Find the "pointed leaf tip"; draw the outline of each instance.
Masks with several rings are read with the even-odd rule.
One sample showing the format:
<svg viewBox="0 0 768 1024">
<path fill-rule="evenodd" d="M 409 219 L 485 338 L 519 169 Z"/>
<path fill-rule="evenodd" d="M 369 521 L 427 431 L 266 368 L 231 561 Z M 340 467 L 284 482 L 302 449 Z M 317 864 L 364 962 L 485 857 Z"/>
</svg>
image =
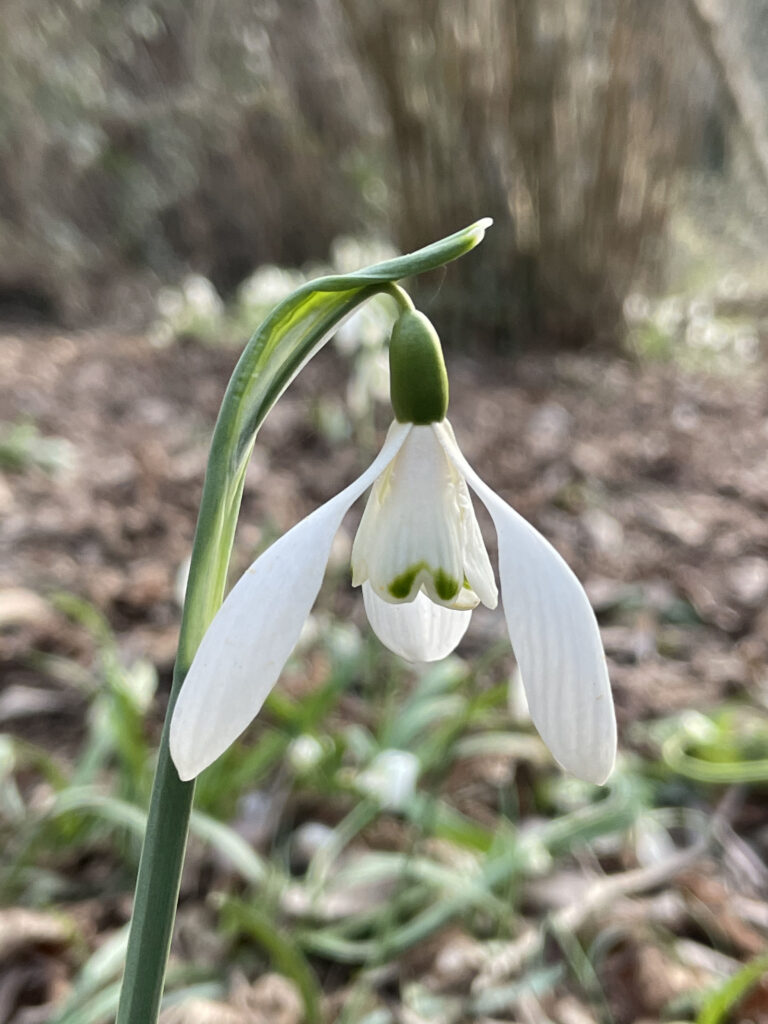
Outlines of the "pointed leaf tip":
<svg viewBox="0 0 768 1024">
<path fill-rule="evenodd" d="M 493 218 L 489 217 L 484 217 L 467 227 L 466 231 L 472 241 L 472 249 L 483 241 L 487 229 L 493 225 Z"/>
<path fill-rule="evenodd" d="M 445 239 L 435 245 L 441 246 L 446 243 L 454 240 L 459 241 L 462 246 L 462 251 L 457 255 L 463 255 L 471 251 L 479 245 L 484 239 L 486 231 L 493 223 L 493 219 L 489 217 L 484 217 L 471 224 Z M 443 265 L 457 257 L 450 257 L 441 261 Z"/>
</svg>

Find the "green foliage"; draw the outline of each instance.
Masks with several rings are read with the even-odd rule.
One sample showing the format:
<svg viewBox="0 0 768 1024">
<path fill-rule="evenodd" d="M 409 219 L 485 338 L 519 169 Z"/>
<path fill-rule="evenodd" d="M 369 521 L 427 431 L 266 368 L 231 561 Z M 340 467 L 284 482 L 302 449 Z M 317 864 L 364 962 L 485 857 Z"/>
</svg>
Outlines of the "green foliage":
<svg viewBox="0 0 768 1024">
<path fill-rule="evenodd" d="M 0 468 L 14 472 L 25 472 L 31 469 L 39 469 L 52 475 L 64 472 L 72 466 L 74 455 L 74 449 L 70 442 L 60 438 L 44 436 L 35 425 L 29 422 L 21 422 L 16 424 L 0 423 Z"/>
<path fill-rule="evenodd" d="M 749 301 L 745 301 L 741 315 L 735 317 L 730 310 L 728 300 L 710 285 L 705 292 L 671 296 L 654 301 L 640 295 L 630 296 L 625 305 L 627 327 L 626 344 L 639 359 L 661 362 L 674 362 L 689 369 L 740 375 L 755 365 L 759 357 L 759 326 L 749 314 Z"/>
<path fill-rule="evenodd" d="M 665 737 L 662 763 L 627 762 L 619 768 L 608 792 L 561 778 L 530 729 L 515 728 L 509 717 L 506 682 L 494 683 L 508 656 L 505 646 L 474 667 L 455 657 L 414 673 L 378 646 L 364 644 L 351 628 L 320 626 L 287 674 L 302 679 L 304 663 L 323 667 L 299 700 L 278 689 L 259 723 L 200 779 L 200 807 L 190 819 L 195 864 L 215 879 L 209 918 L 226 951 L 224 959 L 202 964 L 178 963 L 169 970 L 167 1005 L 197 996 L 222 997 L 233 965 L 248 971 L 255 955 L 295 982 L 309 1022 L 321 1020 L 322 997 L 313 960 L 370 968 L 392 964 L 454 924 L 481 942 L 513 935 L 522 924 L 520 894 L 524 883 L 568 866 L 575 850 L 630 848 L 651 830 L 667 838 L 682 823 L 695 837 L 707 828 L 707 818 L 664 807 L 670 771 L 677 771 L 666 745 L 681 729 L 672 722 L 657 727 Z M 152 746 L 143 739 L 140 765 L 125 756 L 124 713 L 129 712 L 129 735 L 147 737 L 156 728 L 155 713 L 134 667 L 124 666 L 112 633 L 95 609 L 64 595 L 56 603 L 87 626 L 98 640 L 99 660 L 88 694 L 88 726 L 77 765 L 55 764 L 44 750 L 4 736 L 0 760 L 4 775 L 0 822 L 4 850 L 0 883 L 3 898 L 37 905 L 71 893 L 71 859 L 99 849 L 108 867 L 107 889 L 124 891 L 136 866 L 137 839 L 145 829 Z M 430 999 L 465 1014 L 490 1014 L 524 992 L 551 994 L 569 975 L 599 1003 L 594 971 L 599 944 L 585 950 L 567 933 L 557 933 L 565 962 L 546 967 L 534 958 L 516 981 L 489 986 L 468 998 L 430 995 L 415 982 L 401 990 L 402 1005 L 425 1008 Z M 127 936 L 123 927 L 83 963 L 76 984 L 52 1019 L 55 1024 L 93 1024 L 114 1013 Z M 747 765 L 764 749 L 766 732 L 763 718 L 740 707 L 709 716 L 694 745 L 688 726 L 687 753 L 734 774 L 733 764 Z M 493 826 L 458 808 L 449 777 L 487 759 L 502 759 L 511 771 L 495 789 L 486 783 L 484 806 L 495 814 Z M 399 805 L 364 781 L 385 753 L 395 751 L 415 759 L 420 769 Z M 704 1024 L 719 1022 L 759 977 L 760 960 L 704 999 L 697 1019 Z M 533 778 L 524 830 L 507 796 L 513 770 Z M 266 849 L 256 849 L 244 835 L 251 807 L 272 817 Z M 373 829 L 388 823 L 406 829 L 401 849 L 378 849 L 369 841 Z M 351 988 L 346 1010 L 373 1005 L 364 972 Z M 43 805 L 28 802 L 30 776 L 45 782 L 53 796 Z M 313 807 L 335 808 L 336 824 L 320 826 L 305 809 Z M 675 776 L 678 785 L 699 785 L 684 772 Z M 28 781 L 23 790 L 13 786 L 21 772 Z"/>
<path fill-rule="evenodd" d="M 695 712 L 688 712 L 677 719 L 662 744 L 662 753 L 665 763 L 675 772 L 700 782 L 723 785 L 743 783 L 768 783 L 768 714 L 748 705 L 734 706 L 727 705 L 708 716 Z"/>
<path fill-rule="evenodd" d="M 706 997 L 697 1017 L 696 1024 L 721 1024 L 728 1019 L 731 1012 L 748 993 L 768 972 L 768 956 L 760 956 L 748 964 L 715 991 Z"/>
</svg>

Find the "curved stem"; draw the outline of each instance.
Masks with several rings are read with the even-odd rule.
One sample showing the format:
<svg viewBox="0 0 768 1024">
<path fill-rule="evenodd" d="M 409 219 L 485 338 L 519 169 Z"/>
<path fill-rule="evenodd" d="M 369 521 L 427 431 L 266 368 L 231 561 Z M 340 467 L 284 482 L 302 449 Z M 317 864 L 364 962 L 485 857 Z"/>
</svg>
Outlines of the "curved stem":
<svg viewBox="0 0 768 1024">
<path fill-rule="evenodd" d="M 384 289 L 384 292 L 394 299 L 398 306 L 400 313 L 413 311 L 415 308 L 414 304 L 407 292 L 398 285 L 393 283 Z"/>
</svg>

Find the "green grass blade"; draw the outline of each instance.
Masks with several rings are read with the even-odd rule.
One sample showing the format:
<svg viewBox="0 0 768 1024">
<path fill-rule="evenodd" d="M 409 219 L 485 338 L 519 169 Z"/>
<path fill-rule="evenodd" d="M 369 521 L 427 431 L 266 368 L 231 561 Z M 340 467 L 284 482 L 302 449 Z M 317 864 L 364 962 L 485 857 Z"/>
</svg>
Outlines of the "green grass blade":
<svg viewBox="0 0 768 1024">
<path fill-rule="evenodd" d="M 254 906 L 245 904 L 239 900 L 231 899 L 226 902 L 221 910 L 226 928 L 246 934 L 260 945 L 268 954 L 275 968 L 294 981 L 301 995 L 307 1024 L 322 1024 L 322 991 L 304 954 L 295 942 L 280 933 L 268 916 Z"/>
<path fill-rule="evenodd" d="M 759 981 L 768 974 L 768 955 L 764 955 L 752 961 L 730 978 L 710 996 L 706 1000 L 700 1009 L 697 1019 L 697 1024 L 720 1024 L 726 1019 L 730 1012 Z"/>
</svg>

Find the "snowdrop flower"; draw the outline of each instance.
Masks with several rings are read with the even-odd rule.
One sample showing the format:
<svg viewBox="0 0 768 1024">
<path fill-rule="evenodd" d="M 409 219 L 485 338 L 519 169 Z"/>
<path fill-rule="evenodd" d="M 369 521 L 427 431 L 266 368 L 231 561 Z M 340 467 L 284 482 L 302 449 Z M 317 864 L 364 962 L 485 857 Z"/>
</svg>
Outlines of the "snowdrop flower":
<svg viewBox="0 0 768 1024">
<path fill-rule="evenodd" d="M 412 751 L 396 749 L 385 749 L 377 754 L 367 769 L 357 776 L 356 785 L 360 792 L 377 800 L 383 809 L 400 811 L 407 807 L 414 795 L 420 770 L 419 758 Z"/>
<path fill-rule="evenodd" d="M 192 779 L 221 754 L 256 716 L 295 646 L 321 586 L 333 539 L 351 505 L 373 485 L 352 550 L 352 584 L 360 586 L 371 627 L 388 648 L 410 661 L 433 661 L 454 651 L 469 626 L 473 608 L 482 603 L 491 609 L 497 605 L 497 587 L 470 497 L 470 487 L 489 511 L 497 533 L 502 604 L 534 723 L 560 765 L 582 779 L 602 784 L 611 772 L 615 755 L 616 729 L 606 664 L 595 616 L 580 583 L 553 547 L 478 476 L 463 456 L 447 419 L 448 383 L 438 337 L 422 313 L 404 312 L 395 324 L 390 345 L 391 395 L 395 418 L 380 453 L 360 477 L 286 533 L 253 563 L 233 588 L 204 637 L 181 690 L 171 722 L 170 750 L 181 779 Z"/>
</svg>

